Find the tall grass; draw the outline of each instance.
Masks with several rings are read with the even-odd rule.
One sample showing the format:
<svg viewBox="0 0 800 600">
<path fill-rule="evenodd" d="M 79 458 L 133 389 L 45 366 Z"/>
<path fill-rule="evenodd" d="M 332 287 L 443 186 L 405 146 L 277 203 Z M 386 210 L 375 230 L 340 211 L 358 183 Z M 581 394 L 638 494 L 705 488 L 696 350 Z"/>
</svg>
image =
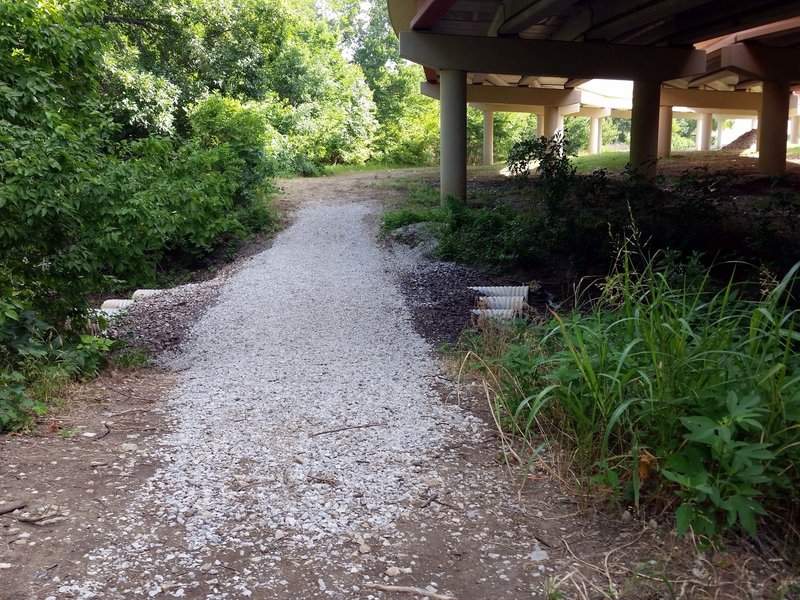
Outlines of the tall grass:
<svg viewBox="0 0 800 600">
<path fill-rule="evenodd" d="M 758 520 L 768 509 L 791 510 L 798 499 L 800 448 L 800 371 L 798 319 L 791 294 L 800 264 L 796 265 L 779 281 L 773 281 L 758 299 L 748 299 L 732 277 L 725 286 L 713 286 L 707 271 L 693 275 L 675 267 L 647 259 L 625 246 L 620 253 L 615 272 L 594 288 L 599 294 L 588 305 L 568 312 L 553 312 L 549 321 L 514 331 L 497 350 L 496 332 L 466 339 L 464 346 L 482 357 L 484 368 L 493 372 L 506 427 L 526 435 L 542 435 L 571 459 L 569 467 L 583 491 L 654 507 L 674 509 L 679 533 L 692 527 L 696 534 L 712 536 L 727 528 L 740 527 L 755 535 Z M 483 351 L 494 343 L 495 352 Z"/>
</svg>

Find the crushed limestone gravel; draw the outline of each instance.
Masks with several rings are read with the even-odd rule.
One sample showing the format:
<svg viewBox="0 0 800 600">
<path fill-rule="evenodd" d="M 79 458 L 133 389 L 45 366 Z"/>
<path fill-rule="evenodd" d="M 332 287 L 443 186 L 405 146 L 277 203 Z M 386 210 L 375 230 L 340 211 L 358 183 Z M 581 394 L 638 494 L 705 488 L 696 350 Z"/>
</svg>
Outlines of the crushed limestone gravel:
<svg viewBox="0 0 800 600">
<path fill-rule="evenodd" d="M 364 531 L 388 534 L 435 474 L 412 466 L 441 446 L 451 433 L 480 439 L 482 423 L 455 407 L 442 404 L 431 388 L 431 379 L 439 370 L 425 341 L 414 332 L 394 276 L 414 259 L 400 251 L 380 251 L 367 222 L 370 204 L 309 205 L 298 212 L 294 225 L 277 237 L 272 248 L 249 262 L 225 282 L 218 300 L 195 326 L 182 352 L 168 361 L 182 378 L 165 410 L 172 429 L 155 449 L 136 449 L 141 458 L 162 464 L 109 534 L 109 544 L 90 553 L 86 580 L 65 583 L 60 591 L 81 597 L 182 596 L 196 586 L 201 573 L 213 572 L 218 581 L 210 598 L 263 596 L 282 585 L 280 559 L 271 548 L 280 539 L 283 551 L 328 555 L 339 545 L 357 543 L 361 553 L 371 552 Z M 224 553 L 251 553 L 264 563 L 253 572 L 235 572 L 219 566 Z M 321 585 L 320 598 L 333 595 Z"/>
</svg>

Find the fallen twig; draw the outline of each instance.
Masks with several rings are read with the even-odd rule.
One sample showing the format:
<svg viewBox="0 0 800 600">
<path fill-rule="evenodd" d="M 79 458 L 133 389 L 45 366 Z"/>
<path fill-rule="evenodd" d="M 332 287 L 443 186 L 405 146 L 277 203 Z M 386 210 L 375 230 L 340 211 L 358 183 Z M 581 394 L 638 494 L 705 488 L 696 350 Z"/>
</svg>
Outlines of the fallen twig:
<svg viewBox="0 0 800 600">
<path fill-rule="evenodd" d="M 377 590 L 390 592 L 416 594 L 417 595 L 427 597 L 436 600 L 457 600 L 457 598 L 453 596 L 431 592 L 425 589 L 411 586 L 396 586 L 373 583 L 366 583 L 364 587 Z"/>
<path fill-rule="evenodd" d="M 338 482 L 333 478 L 329 478 L 312 475 L 308 475 L 307 478 L 310 481 L 329 485 L 333 487 L 338 486 Z"/>
<path fill-rule="evenodd" d="M 146 408 L 133 408 L 135 409 L 130 409 L 108 415 L 111 418 L 113 418 L 132 413 L 137 412 L 150 412 L 150 409 Z"/>
<path fill-rule="evenodd" d="M 309 435 L 309 437 L 314 437 L 322 435 L 356 429 L 359 429 L 375 427 L 382 427 L 386 425 L 383 423 L 377 423 L 375 424 L 365 424 L 345 427 L 322 431 L 314 433 Z"/>
<path fill-rule="evenodd" d="M 22 517 L 11 515 L 13 518 L 22 523 L 35 524 L 61 515 L 60 511 L 55 511 L 48 513 L 34 517 Z"/>
<path fill-rule="evenodd" d="M 264 484 L 276 483 L 278 481 L 273 478 L 271 479 L 262 480 L 258 480 L 242 485 L 234 490 L 238 492 L 252 487 Z"/>
<path fill-rule="evenodd" d="M 431 503 L 432 503 L 437 500 L 438 496 L 438 493 L 434 493 L 422 504 L 418 508 L 423 509 L 429 507 Z"/>
<path fill-rule="evenodd" d="M 93 441 L 96 441 L 101 439 L 105 437 L 109 434 L 110 434 L 111 430 L 108 424 L 104 421 L 102 423 L 105 429 L 105 431 L 100 435 L 96 437 Z"/>
<path fill-rule="evenodd" d="M 28 504 L 24 501 L 15 501 L 10 503 L 0 506 L 0 515 L 5 514 L 24 507 Z"/>
</svg>

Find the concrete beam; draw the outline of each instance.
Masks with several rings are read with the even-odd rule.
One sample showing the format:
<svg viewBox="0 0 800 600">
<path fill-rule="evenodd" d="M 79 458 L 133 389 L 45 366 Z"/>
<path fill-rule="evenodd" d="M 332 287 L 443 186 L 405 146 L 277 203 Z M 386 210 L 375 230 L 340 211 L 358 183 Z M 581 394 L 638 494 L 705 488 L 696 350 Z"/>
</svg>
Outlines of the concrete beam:
<svg viewBox="0 0 800 600">
<path fill-rule="evenodd" d="M 590 154 L 599 154 L 601 147 L 601 117 L 590 117 L 590 128 L 589 151 Z"/>
<path fill-rule="evenodd" d="M 426 30 L 431 28 L 451 7 L 455 2 L 455 0 L 426 0 L 418 5 L 417 11 L 410 24 L 411 30 Z"/>
<path fill-rule="evenodd" d="M 580 111 L 581 107 L 580 103 L 573 104 L 560 106 L 558 108 L 559 115 L 563 116 L 570 115 L 574 115 Z"/>
<path fill-rule="evenodd" d="M 440 73 L 441 89 L 440 116 L 440 192 L 442 203 L 450 195 L 464 199 L 466 198 L 466 111 L 467 107 L 466 98 L 466 72 L 456 70 L 442 70 Z"/>
<path fill-rule="evenodd" d="M 474 103 L 515 105 L 543 105 L 566 106 L 581 103 L 581 90 L 564 90 L 540 88 L 531 88 L 507 86 L 467 85 L 467 102 Z M 437 99 L 440 97 L 440 85 L 423 82 L 420 88 L 421 93 L 426 96 Z"/>
<path fill-rule="evenodd" d="M 558 107 L 552 106 L 545 106 L 543 121 L 543 135 L 548 138 L 552 138 L 558 131 L 563 131 L 563 117 L 559 114 Z"/>
<path fill-rule="evenodd" d="M 718 110 L 726 110 L 731 109 L 757 111 L 761 104 L 760 94 L 747 92 L 732 92 L 709 90 L 662 88 L 660 102 L 661 106 L 684 106 L 690 108 Z"/>
<path fill-rule="evenodd" d="M 477 72 L 511 74 L 523 76 L 535 73 L 539 75 L 572 78 L 596 78 L 642 80 L 666 80 L 686 77 L 704 72 L 706 67 L 705 53 L 689 48 L 638 46 L 598 43 L 578 43 L 528 39 L 494 38 L 413 32 L 400 32 L 400 56 L 420 64 L 432 65 L 438 68 Z"/>
<path fill-rule="evenodd" d="M 657 154 L 658 158 L 665 158 L 669 157 L 671 152 L 672 122 L 673 116 L 672 111 L 672 107 L 668 106 L 661 106 L 659 109 L 659 121 Z"/>
<path fill-rule="evenodd" d="M 490 165 L 494 164 L 493 132 L 494 118 L 493 112 L 487 110 L 483 112 L 483 165 Z"/>
<path fill-rule="evenodd" d="M 800 81 L 800 49 L 794 48 L 764 46 L 741 44 L 733 45 L 724 47 L 720 50 L 722 67 L 742 71 L 757 79 L 783 81 Z"/>
<path fill-rule="evenodd" d="M 631 167 L 647 179 L 652 179 L 656 173 L 656 166 L 655 161 L 658 150 L 660 82 L 650 80 L 634 81 L 632 103 L 630 158 Z"/>
<path fill-rule="evenodd" d="M 543 114 L 544 110 L 544 105 L 524 105 L 508 104 L 486 103 L 474 103 L 470 102 L 469 105 L 479 110 L 484 111 L 489 110 L 496 113 L 501 112 L 527 113 L 534 114 Z"/>
<path fill-rule="evenodd" d="M 506 2 L 501 4 L 505 18 L 494 33 L 490 30 L 489 35 L 516 35 L 541 20 L 575 4 L 577 0 L 539 0 L 532 3 L 528 0 L 518 0 L 514 2 Z"/>
<path fill-rule="evenodd" d="M 760 136 L 758 168 L 760 172 L 770 175 L 782 175 L 786 168 L 787 142 L 787 122 L 789 110 L 789 102 L 790 88 L 788 82 L 766 80 L 763 85 L 761 118 L 759 124 Z"/>
<path fill-rule="evenodd" d="M 593 107 L 581 106 L 581 108 L 575 116 L 581 116 L 593 118 L 601 118 L 611 116 L 611 109 L 607 108 Z"/>
<path fill-rule="evenodd" d="M 699 151 L 706 151 L 710 150 L 713 119 L 713 115 L 710 113 L 704 113 L 700 119 L 698 119 L 696 134 L 696 149 Z"/>
</svg>

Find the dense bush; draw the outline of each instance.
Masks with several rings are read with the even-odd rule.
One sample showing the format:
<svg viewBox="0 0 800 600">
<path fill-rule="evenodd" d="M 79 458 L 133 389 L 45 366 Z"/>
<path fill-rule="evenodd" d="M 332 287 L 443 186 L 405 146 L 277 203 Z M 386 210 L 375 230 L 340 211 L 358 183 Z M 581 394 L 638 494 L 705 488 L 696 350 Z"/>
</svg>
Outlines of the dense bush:
<svg viewBox="0 0 800 600">
<path fill-rule="evenodd" d="M 619 269 L 602 284 L 602 295 L 587 308 L 557 314 L 547 323 L 517 329 L 496 351 L 495 333 L 469 339 L 464 343 L 484 359 L 475 366 L 491 369 L 500 383 L 497 406 L 507 427 L 526 435 L 544 435 L 555 451 L 573 458 L 564 468 L 577 475 L 580 490 L 660 510 L 665 506 L 674 509 L 679 533 L 691 528 L 700 535 L 712 536 L 727 528 L 740 527 L 754 535 L 758 520 L 770 507 L 787 516 L 793 514 L 800 482 L 800 374 L 798 317 L 789 292 L 800 265 L 796 265 L 780 282 L 773 282 L 760 299 L 748 300 L 733 282 L 715 292 L 706 271 L 694 263 L 690 269 L 677 269 L 672 261 L 644 261 L 626 248 L 621 252 Z"/>
<path fill-rule="evenodd" d="M 498 265 L 523 264 L 529 261 L 537 245 L 535 237 L 537 233 L 531 226 L 528 218 L 503 205 L 496 205 L 490 208 L 471 208 L 463 201 L 452 197 L 447 199 L 444 223 L 436 252 L 442 259 L 473 263 L 478 263 L 489 267 Z"/>
</svg>

